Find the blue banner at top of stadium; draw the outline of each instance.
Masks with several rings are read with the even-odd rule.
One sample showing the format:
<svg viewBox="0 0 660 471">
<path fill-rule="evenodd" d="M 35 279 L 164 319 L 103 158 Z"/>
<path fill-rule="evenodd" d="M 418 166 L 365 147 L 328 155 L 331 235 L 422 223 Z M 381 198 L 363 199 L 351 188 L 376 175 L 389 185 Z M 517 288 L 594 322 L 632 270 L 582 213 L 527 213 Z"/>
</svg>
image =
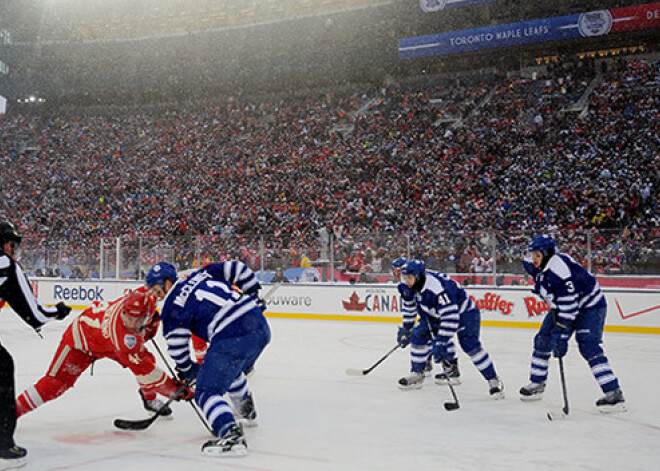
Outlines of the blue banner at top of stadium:
<svg viewBox="0 0 660 471">
<path fill-rule="evenodd" d="M 499 25 L 491 27 L 478 28 L 402 39 L 398 40 L 399 59 L 405 59 L 438 55 L 444 55 L 462 53 L 485 49 L 516 46 L 547 41 L 577 38 L 581 36 L 580 25 L 581 14 L 574 14 L 569 16 L 556 17 Z"/>
<path fill-rule="evenodd" d="M 420 7 L 423 11 L 429 13 L 443 10 L 447 8 L 458 7 L 466 6 L 476 4 L 481 4 L 493 2 L 498 0 L 419 0 Z"/>
</svg>

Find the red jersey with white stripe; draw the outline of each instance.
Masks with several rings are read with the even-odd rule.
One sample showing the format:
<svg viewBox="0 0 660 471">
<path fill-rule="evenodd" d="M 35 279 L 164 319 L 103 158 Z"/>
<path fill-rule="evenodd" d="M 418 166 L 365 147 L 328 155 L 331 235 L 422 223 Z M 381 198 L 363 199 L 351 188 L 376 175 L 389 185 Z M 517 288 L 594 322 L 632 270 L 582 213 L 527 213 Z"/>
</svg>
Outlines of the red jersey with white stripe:
<svg viewBox="0 0 660 471">
<path fill-rule="evenodd" d="M 121 316 L 125 296 L 111 302 L 97 302 L 78 315 L 65 331 L 47 372 L 35 385 L 26 389 L 17 399 L 17 415 L 20 416 L 59 396 L 72 387 L 79 377 L 94 361 L 104 358 L 112 359 L 124 367 L 129 368 L 136 377 L 145 400 L 153 400 L 158 393 L 172 398 L 178 391 L 178 385 L 156 365 L 155 356 L 145 348 L 145 337 L 153 336 L 158 328 L 159 318 L 156 310 L 152 314 L 147 326 L 143 331 L 149 333 L 133 333 L 124 326 Z"/>
<path fill-rule="evenodd" d="M 109 303 L 105 302 L 95 302 L 74 320 L 65 336 L 70 335 L 69 344 L 75 349 L 97 358 L 108 357 L 128 368 L 135 374 L 141 387 L 159 392 L 165 395 L 177 390 L 173 383 L 162 392 L 159 390 L 169 379 L 165 373 L 156 366 L 154 356 L 144 347 L 145 340 L 144 334 L 137 334 L 130 331 L 124 326 L 121 317 L 121 309 L 124 298 L 123 297 Z M 156 332 L 159 321 L 158 317 L 155 312 L 146 331 Z"/>
</svg>

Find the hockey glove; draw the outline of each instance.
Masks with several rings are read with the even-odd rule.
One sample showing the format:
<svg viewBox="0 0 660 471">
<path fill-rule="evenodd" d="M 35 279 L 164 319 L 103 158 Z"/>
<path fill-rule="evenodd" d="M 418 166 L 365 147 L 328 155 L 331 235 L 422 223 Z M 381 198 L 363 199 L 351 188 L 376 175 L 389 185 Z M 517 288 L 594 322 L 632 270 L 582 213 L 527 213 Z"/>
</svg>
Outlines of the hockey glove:
<svg viewBox="0 0 660 471">
<path fill-rule="evenodd" d="M 193 388 L 186 382 L 176 381 L 175 382 L 179 388 L 173 397 L 174 401 L 190 401 L 194 399 L 195 392 Z"/>
<path fill-rule="evenodd" d="M 183 381 L 188 381 L 196 379 L 198 373 L 201 366 L 197 363 L 192 363 L 191 361 L 191 366 L 185 370 L 178 370 L 178 378 Z"/>
<path fill-rule="evenodd" d="M 558 323 L 551 331 L 551 345 L 553 356 L 558 358 L 563 356 L 567 353 L 568 345 L 568 340 L 570 336 L 570 331 L 563 326 Z"/>
<path fill-rule="evenodd" d="M 160 318 L 159 313 L 155 312 L 151 319 L 143 329 L 143 337 L 145 341 L 150 340 L 155 337 L 158 331 L 160 323 Z"/>
<path fill-rule="evenodd" d="M 264 299 L 257 297 L 256 296 L 255 301 L 256 303 L 262 312 L 262 313 L 266 311 L 267 307 L 266 301 Z"/>
<path fill-rule="evenodd" d="M 401 326 L 400 326 L 397 333 L 397 341 L 400 347 L 404 348 L 408 346 L 410 342 L 410 338 L 411 330 L 405 327 Z"/>
<path fill-rule="evenodd" d="M 439 340 L 436 339 L 433 344 L 433 357 L 435 363 L 441 363 L 447 359 L 447 345 Z"/>
<path fill-rule="evenodd" d="M 72 308 L 66 305 L 62 302 L 60 302 L 56 304 L 57 313 L 54 316 L 55 319 L 60 320 L 64 319 L 67 315 L 71 312 Z"/>
</svg>

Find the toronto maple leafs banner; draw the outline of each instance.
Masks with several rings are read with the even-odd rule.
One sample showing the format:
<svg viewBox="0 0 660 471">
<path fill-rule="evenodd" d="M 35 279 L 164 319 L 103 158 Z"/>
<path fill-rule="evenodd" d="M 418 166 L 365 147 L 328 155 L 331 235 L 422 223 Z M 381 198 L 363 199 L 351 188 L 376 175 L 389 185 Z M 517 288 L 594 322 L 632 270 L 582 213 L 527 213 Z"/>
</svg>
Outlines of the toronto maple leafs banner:
<svg viewBox="0 0 660 471">
<path fill-rule="evenodd" d="M 660 27 L 660 2 L 606 10 L 601 10 L 494 26 L 400 39 L 398 43 L 399 59 L 406 59 L 439 55 L 455 54 L 487 49 L 509 47 L 549 41 L 572 39 L 583 37 L 601 36 L 619 32 Z"/>
<path fill-rule="evenodd" d="M 424 12 L 429 13 L 440 11 L 446 8 L 459 7 L 466 6 L 474 4 L 480 4 L 493 2 L 498 0 L 420 0 L 419 4 L 421 8 Z"/>
</svg>

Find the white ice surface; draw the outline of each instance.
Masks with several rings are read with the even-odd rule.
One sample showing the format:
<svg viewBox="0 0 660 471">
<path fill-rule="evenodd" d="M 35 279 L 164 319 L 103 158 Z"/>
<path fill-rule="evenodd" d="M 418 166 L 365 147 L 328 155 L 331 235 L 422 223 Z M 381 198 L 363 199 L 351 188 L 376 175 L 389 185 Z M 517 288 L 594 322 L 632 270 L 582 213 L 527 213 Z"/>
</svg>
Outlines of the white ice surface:
<svg viewBox="0 0 660 471">
<path fill-rule="evenodd" d="M 258 362 L 255 375 L 248 381 L 255 397 L 260 426 L 245 430 L 249 448 L 248 457 L 228 459 L 202 457 L 199 447 L 210 437 L 189 404 L 174 404 L 174 420 L 159 420 L 145 432 L 129 432 L 113 429 L 113 418 L 145 418 L 133 374 L 108 360 L 98 361 L 91 376 L 88 370 L 71 391 L 20 419 L 15 441 L 29 450 L 28 470 L 123 470 L 314 470 L 536 470 L 660 470 L 660 411 L 658 395 L 660 388 L 660 336 L 606 333 L 605 348 L 627 398 L 628 413 L 603 415 L 593 405 L 601 392 L 573 343 L 565 362 L 571 413 L 565 420 L 550 422 L 545 414 L 562 406 L 556 361 L 552 360 L 548 387 L 543 401 L 522 404 L 516 391 L 527 382 L 533 330 L 493 328 L 482 329 L 482 340 L 505 384 L 506 400 L 490 400 L 486 384 L 464 353 L 459 353 L 463 384 L 456 388 L 461 408 L 447 413 L 442 404 L 450 399 L 448 387 L 434 384 L 429 377 L 421 390 L 400 391 L 396 380 L 409 371 L 409 350 L 397 351 L 366 377 L 347 377 L 345 368 L 367 368 L 395 345 L 396 325 L 390 324 L 270 319 L 274 338 Z M 16 365 L 17 395 L 45 373 L 65 325 L 52 323 L 43 328 L 45 339 L 40 339 L 6 307 L 0 317 L 0 341 L 13 355 Z"/>
</svg>

